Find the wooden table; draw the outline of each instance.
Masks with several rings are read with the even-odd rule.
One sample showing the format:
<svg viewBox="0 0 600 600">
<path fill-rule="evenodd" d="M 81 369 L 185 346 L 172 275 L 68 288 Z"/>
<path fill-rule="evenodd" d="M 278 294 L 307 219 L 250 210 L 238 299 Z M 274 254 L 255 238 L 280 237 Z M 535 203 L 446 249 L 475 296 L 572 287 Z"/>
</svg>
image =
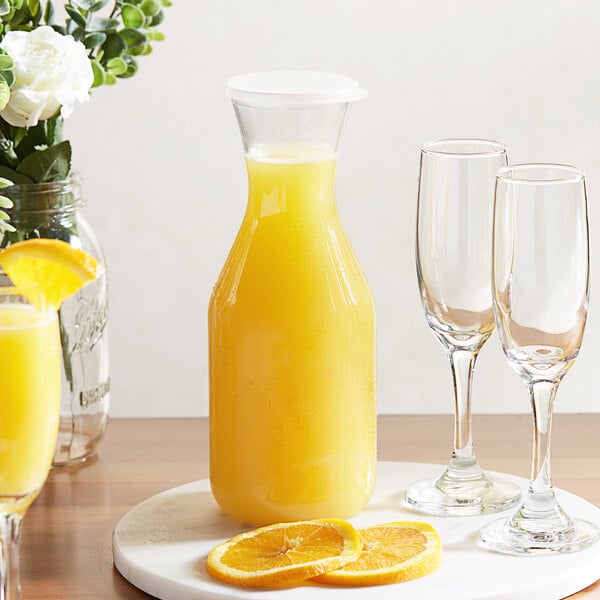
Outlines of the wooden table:
<svg viewBox="0 0 600 600">
<path fill-rule="evenodd" d="M 110 600 L 151 598 L 130 584 L 112 567 L 111 538 L 114 526 L 129 509 L 148 497 L 166 489 L 208 476 L 208 424 L 206 419 L 113 419 L 100 448 L 99 457 L 82 466 L 52 471 L 41 493 L 24 520 L 21 558 L 23 599 Z M 600 507 L 600 414 L 587 415 L 556 415 L 554 424 L 553 457 L 553 477 L 555 485 L 576 493 Z M 379 424 L 379 460 L 446 463 L 452 438 L 452 418 L 445 416 L 383 416 Z M 530 416 L 474 416 L 473 423 L 477 454 L 484 468 L 529 477 Z M 600 582 L 571 597 L 578 600 L 600 600 Z"/>
</svg>

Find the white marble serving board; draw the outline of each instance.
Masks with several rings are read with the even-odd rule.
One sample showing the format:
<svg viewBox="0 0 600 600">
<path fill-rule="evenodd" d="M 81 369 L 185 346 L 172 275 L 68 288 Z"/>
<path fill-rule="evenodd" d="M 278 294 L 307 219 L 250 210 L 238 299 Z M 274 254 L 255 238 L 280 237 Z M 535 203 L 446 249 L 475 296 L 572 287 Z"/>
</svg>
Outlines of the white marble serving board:
<svg viewBox="0 0 600 600">
<path fill-rule="evenodd" d="M 341 588 L 312 584 L 306 584 L 280 590 L 251 590 L 227 585 L 210 578 L 205 569 L 206 557 L 211 548 L 230 537 L 248 529 L 224 516 L 213 499 L 208 480 L 197 481 L 168 490 L 144 501 L 129 511 L 115 527 L 113 538 L 114 564 L 121 574 L 136 587 L 162 600 L 224 600 L 228 599 L 291 600 L 399 600 L 559 600 L 588 586 L 600 578 L 600 544 L 582 552 L 550 556 L 511 556 L 488 551 L 479 543 L 479 531 L 482 525 L 495 518 L 511 515 L 511 511 L 479 517 L 434 517 L 422 515 L 404 505 L 404 488 L 413 481 L 440 473 L 444 467 L 427 464 L 380 462 L 375 492 L 367 508 L 350 521 L 358 527 L 399 520 L 417 520 L 429 522 L 440 532 L 445 557 L 439 570 L 423 578 L 399 584 L 362 588 Z M 557 498 L 569 514 L 600 524 L 600 509 L 573 494 L 557 489 Z M 519 485 L 524 493 L 528 484 L 525 479 L 504 475 Z"/>
</svg>

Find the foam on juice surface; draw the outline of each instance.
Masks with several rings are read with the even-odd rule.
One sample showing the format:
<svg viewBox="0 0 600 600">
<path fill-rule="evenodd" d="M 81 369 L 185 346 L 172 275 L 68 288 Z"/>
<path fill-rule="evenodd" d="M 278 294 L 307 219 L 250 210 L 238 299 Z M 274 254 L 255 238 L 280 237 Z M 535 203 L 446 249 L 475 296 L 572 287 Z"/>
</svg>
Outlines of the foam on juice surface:
<svg viewBox="0 0 600 600">
<path fill-rule="evenodd" d="M 247 159 L 257 162 L 261 162 L 279 164 L 291 164 L 325 162 L 331 161 L 337 159 L 337 153 L 331 146 L 323 144 L 297 143 L 264 143 L 253 146 L 246 155 Z"/>
</svg>

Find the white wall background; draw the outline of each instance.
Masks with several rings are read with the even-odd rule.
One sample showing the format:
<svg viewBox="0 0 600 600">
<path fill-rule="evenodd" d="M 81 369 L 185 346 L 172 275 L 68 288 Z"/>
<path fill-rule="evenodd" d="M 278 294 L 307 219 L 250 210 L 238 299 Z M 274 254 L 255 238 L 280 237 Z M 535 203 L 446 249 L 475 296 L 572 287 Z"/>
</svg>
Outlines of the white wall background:
<svg viewBox="0 0 600 600">
<path fill-rule="evenodd" d="M 442 348 L 427 329 L 420 304 L 414 265 L 414 229 L 420 144 L 432 138 L 469 136 L 494 138 L 508 144 L 511 162 L 554 161 L 576 164 L 587 171 L 593 241 L 600 233 L 600 45 L 600 4 L 595 0 L 256 0 L 175 0 L 162 28 L 168 39 L 141 61 L 137 77 L 94 92 L 91 102 L 77 110 L 65 127 L 75 147 L 75 163 L 85 179 L 86 213 L 103 242 L 109 266 L 111 302 L 112 416 L 194 416 L 207 414 L 207 355 L 206 310 L 210 293 L 242 218 L 247 195 L 240 139 L 231 107 L 224 94 L 225 79 L 242 72 L 276 69 L 319 69 L 354 76 L 370 95 L 353 107 L 343 140 L 337 183 L 339 210 L 371 285 L 378 310 L 378 392 L 380 413 L 449 413 L 453 410 L 449 369 Z M 526 389 L 507 365 L 495 335 L 482 350 L 475 376 L 474 412 L 529 412 Z M 558 412 L 600 411 L 597 362 L 600 346 L 600 296 L 594 293 L 583 351 L 559 391 Z M 592 245 L 592 281 L 598 281 L 600 244 Z"/>
</svg>

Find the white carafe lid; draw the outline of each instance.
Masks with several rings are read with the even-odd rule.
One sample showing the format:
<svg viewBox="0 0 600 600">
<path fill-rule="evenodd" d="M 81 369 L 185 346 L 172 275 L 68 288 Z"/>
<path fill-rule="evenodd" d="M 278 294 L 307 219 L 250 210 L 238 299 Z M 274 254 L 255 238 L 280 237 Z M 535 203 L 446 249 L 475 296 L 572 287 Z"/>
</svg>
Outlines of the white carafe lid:
<svg viewBox="0 0 600 600">
<path fill-rule="evenodd" d="M 228 96 L 236 103 L 254 106 L 275 107 L 321 104 L 338 104 L 352 102 L 366 97 L 367 92 L 361 88 L 355 79 L 345 76 L 331 73 L 315 71 L 266 71 L 239 75 L 228 80 L 226 91 Z"/>
</svg>

